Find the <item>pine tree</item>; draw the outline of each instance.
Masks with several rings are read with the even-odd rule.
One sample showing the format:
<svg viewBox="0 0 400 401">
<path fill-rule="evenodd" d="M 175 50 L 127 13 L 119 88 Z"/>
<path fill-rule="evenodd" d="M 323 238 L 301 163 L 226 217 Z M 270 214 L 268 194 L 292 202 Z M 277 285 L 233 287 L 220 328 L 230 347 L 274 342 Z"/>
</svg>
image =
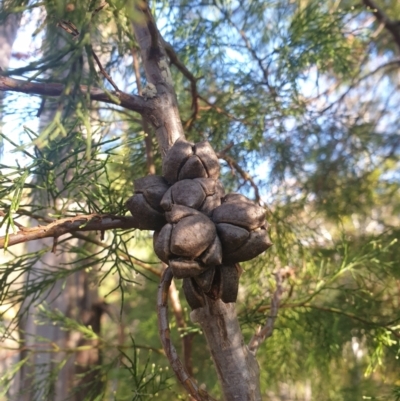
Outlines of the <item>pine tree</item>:
<svg viewBox="0 0 400 401">
<path fill-rule="evenodd" d="M 1 295 L 4 306 L 4 337 L 16 338 L 16 325 L 23 320 L 27 300 L 46 294 L 59 279 L 66 282 L 73 273 L 90 269 L 107 303 L 100 333 L 84 319 L 74 319 L 52 307 L 51 297 L 42 308 L 42 316 L 62 328 L 87 338 L 90 350 L 101 350 L 102 360 L 92 369 L 106 384 L 98 400 L 114 394 L 117 399 L 143 399 L 156 392 L 162 400 L 184 392 L 164 371 L 166 353 L 178 378 L 194 399 L 211 399 L 208 393 L 233 399 L 228 390 L 250 392 L 240 399 L 312 399 L 351 400 L 363 397 L 396 397 L 398 362 L 398 214 L 399 122 L 397 117 L 399 48 L 396 24 L 400 11 L 396 2 L 340 2 L 292 1 L 231 3 L 190 1 L 142 5 L 111 2 L 106 4 L 45 2 L 51 13 L 36 14 L 38 30 L 57 28 L 67 42 L 56 54 L 42 54 L 24 67 L 1 72 L 0 89 L 8 92 L 4 102 L 9 113 L 13 110 L 12 92 L 41 96 L 61 110 L 41 133 L 26 127 L 22 145 L 6 132 L 1 133 L 7 150 L 13 147 L 25 157 L 24 163 L 2 165 L 1 181 L 3 224 L 8 233 L 1 241 L 9 257 L 2 266 Z M 209 302 L 235 320 L 236 311 L 241 325 L 205 325 L 220 316 L 198 306 L 190 316 L 201 323 L 211 350 L 241 339 L 241 332 L 260 365 L 260 395 L 255 364 L 241 355 L 241 369 L 212 353 L 222 385 L 220 391 L 198 326 L 191 322 L 182 290 L 179 295 L 168 269 L 164 270 L 151 250 L 151 238 L 126 211 L 125 202 L 133 193 L 132 181 L 147 174 L 162 173 L 161 160 L 178 137 L 185 137 L 194 143 L 208 139 L 222 163 L 222 180 L 227 192 L 239 191 L 264 206 L 274 246 L 262 256 L 243 264 L 238 303 Z M 55 239 L 50 248 L 69 253 L 71 262 L 42 275 L 32 266 L 48 249 L 28 253 L 13 251 L 14 245 L 46 236 Z M 35 188 L 57 200 L 63 190 L 69 199 L 61 214 L 40 216 L 43 205 L 30 199 Z M 171 339 L 183 353 L 181 366 L 169 344 L 166 291 L 175 318 L 171 323 Z M 165 352 L 160 350 L 154 306 L 159 278 L 162 272 L 158 306 Z M 55 394 L 58 372 L 55 368 L 46 382 L 50 394 Z M 20 225 L 23 217 L 48 225 L 31 230 Z M 2 378 L 5 385 L 26 362 L 24 358 Z M 244 375 L 227 384 L 223 376 L 231 370 Z M 26 18 L 44 5 L 34 3 L 23 12 Z M 253 336 L 258 327 L 268 340 L 259 344 Z M 7 11 L 22 12 L 20 5 L 9 1 Z M 16 343 L 21 352 L 36 353 L 35 349 Z M 68 157 L 54 158 L 59 149 L 68 149 Z M 64 163 L 72 173 L 68 177 L 58 168 Z M 215 327 L 227 327 L 227 336 L 213 331 Z M 57 355 L 61 350 L 49 346 L 45 351 Z M 80 74 L 82 64 L 88 64 L 88 74 Z M 50 71 L 59 71 L 61 78 L 48 76 Z M 70 348 L 68 356 L 83 350 Z M 87 245 L 75 247 L 77 238 Z M 100 232 L 100 239 L 86 232 Z M 54 184 L 62 179 L 62 191 Z M 31 179 L 40 176 L 43 184 Z M 12 310 L 15 318 L 6 320 Z"/>
</svg>

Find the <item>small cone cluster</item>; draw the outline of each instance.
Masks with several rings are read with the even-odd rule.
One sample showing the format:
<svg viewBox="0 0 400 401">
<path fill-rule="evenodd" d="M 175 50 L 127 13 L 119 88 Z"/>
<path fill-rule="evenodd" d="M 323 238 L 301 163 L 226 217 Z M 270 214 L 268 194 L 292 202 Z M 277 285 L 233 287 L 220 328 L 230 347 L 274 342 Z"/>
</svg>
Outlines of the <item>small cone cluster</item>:
<svg viewBox="0 0 400 401">
<path fill-rule="evenodd" d="M 225 302 L 235 302 L 237 297 L 240 269 L 238 262 L 250 260 L 269 248 L 271 244 L 268 236 L 264 210 L 246 197 L 236 193 L 225 195 L 222 183 L 218 180 L 220 171 L 218 159 L 210 144 L 206 141 L 194 144 L 181 138 L 177 140 L 165 157 L 163 163 L 163 176 L 147 176 L 135 181 L 135 193 L 125 204 L 137 221 L 140 229 L 154 230 L 154 248 L 157 255 L 161 260 L 170 266 L 175 277 L 183 279 L 183 288 L 188 302 L 193 310 L 205 305 L 205 296 Z"/>
</svg>

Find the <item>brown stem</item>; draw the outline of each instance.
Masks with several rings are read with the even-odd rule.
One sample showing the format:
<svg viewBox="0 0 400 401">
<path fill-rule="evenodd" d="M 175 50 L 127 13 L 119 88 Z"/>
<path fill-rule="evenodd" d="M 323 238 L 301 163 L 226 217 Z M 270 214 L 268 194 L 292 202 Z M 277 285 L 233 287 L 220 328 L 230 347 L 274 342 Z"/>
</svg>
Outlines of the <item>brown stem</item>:
<svg viewBox="0 0 400 401">
<path fill-rule="evenodd" d="M 244 170 L 241 167 L 234 158 L 228 155 L 227 155 L 223 152 L 218 152 L 217 154 L 218 158 L 225 160 L 228 164 L 236 170 L 244 180 L 249 182 L 254 191 L 255 195 L 255 200 L 259 205 L 261 201 L 261 199 L 259 189 L 257 185 L 254 181 L 252 177 Z"/>
<path fill-rule="evenodd" d="M 81 92 L 85 94 L 89 94 L 91 100 L 101 101 L 106 103 L 118 105 L 130 110 L 138 112 L 142 114 L 151 112 L 152 107 L 152 103 L 143 99 L 140 96 L 130 95 L 123 92 L 107 92 L 95 87 L 88 88 L 85 84 L 79 86 Z M 0 76 L 0 91 L 9 91 L 37 95 L 41 95 L 54 97 L 58 97 L 62 95 L 65 89 L 64 84 L 54 83 L 40 83 L 14 79 L 4 76 Z"/>
<path fill-rule="evenodd" d="M 208 305 L 192 311 L 191 320 L 200 323 L 210 348 L 226 400 L 257 401 L 261 400 L 259 380 L 259 370 L 256 360 L 244 344 L 234 304 L 226 304 L 221 301 L 210 301 Z M 177 139 L 184 136 L 168 62 L 162 40 L 146 3 L 142 3 L 142 8 L 137 7 L 138 12 L 143 17 L 136 19 L 133 23 L 136 38 L 140 48 L 143 64 L 148 82 L 155 86 L 157 93 L 154 110 L 144 115 L 155 126 L 157 140 L 163 157 Z M 175 349 L 171 343 L 168 322 L 167 305 L 168 291 L 172 278 L 171 270 L 167 268 L 163 274 L 158 293 L 158 308 L 159 328 L 161 340 L 172 367 L 179 380 L 196 400 L 211 399 L 208 395 L 204 395 L 187 373 L 178 357 Z"/>
<path fill-rule="evenodd" d="M 169 297 L 171 305 L 175 318 L 178 330 L 183 330 L 187 327 L 182 308 L 179 298 L 179 293 L 173 280 L 170 286 L 169 293 Z M 183 354 L 184 366 L 189 375 L 192 376 L 193 374 L 193 369 L 192 365 L 191 354 L 193 335 L 191 334 L 186 334 L 182 336 Z"/>
<path fill-rule="evenodd" d="M 264 326 L 262 327 L 260 326 L 257 332 L 253 336 L 248 345 L 250 351 L 255 355 L 257 351 L 260 346 L 265 340 L 271 336 L 274 328 L 274 324 L 277 317 L 280 302 L 283 291 L 282 282 L 282 277 L 281 272 L 278 271 L 275 275 L 276 285 L 276 289 L 273 295 L 271 300 L 271 304 L 270 313 Z"/>
<path fill-rule="evenodd" d="M 77 232 L 80 231 L 102 231 L 112 229 L 127 229 L 138 228 L 138 224 L 135 218 L 131 217 L 96 214 L 92 214 L 88 215 L 80 215 L 73 217 L 56 220 L 45 226 L 41 226 L 25 228 L 15 233 L 0 237 L 0 249 L 17 244 L 44 238 L 57 238 L 64 234 Z"/>
<path fill-rule="evenodd" d="M 259 385 L 259 366 L 254 356 L 245 345 L 237 317 L 236 310 L 236 303 L 231 303 L 225 304 L 220 300 L 214 301 L 205 296 L 208 304 L 204 307 L 196 309 L 191 312 L 191 318 L 194 323 L 199 323 L 206 338 L 222 388 L 226 401 L 238 400 L 243 401 L 261 401 L 261 395 Z"/>
<path fill-rule="evenodd" d="M 191 115 L 185 124 L 185 129 L 190 129 L 194 122 L 197 118 L 199 111 L 199 105 L 198 101 L 199 97 L 197 89 L 197 83 L 198 79 L 191 73 L 179 58 L 172 46 L 172 45 L 165 41 L 163 43 L 171 63 L 189 80 L 191 88 L 192 102 L 191 106 L 193 111 Z"/>
<path fill-rule="evenodd" d="M 193 398 L 198 401 L 215 401 L 208 393 L 198 387 L 194 380 L 193 380 L 185 369 L 177 354 L 176 350 L 171 341 L 168 314 L 168 300 L 169 288 L 171 284 L 173 276 L 170 268 L 169 267 L 163 272 L 158 289 L 157 302 L 159 332 L 163 347 L 172 368 L 179 381 Z"/>
</svg>

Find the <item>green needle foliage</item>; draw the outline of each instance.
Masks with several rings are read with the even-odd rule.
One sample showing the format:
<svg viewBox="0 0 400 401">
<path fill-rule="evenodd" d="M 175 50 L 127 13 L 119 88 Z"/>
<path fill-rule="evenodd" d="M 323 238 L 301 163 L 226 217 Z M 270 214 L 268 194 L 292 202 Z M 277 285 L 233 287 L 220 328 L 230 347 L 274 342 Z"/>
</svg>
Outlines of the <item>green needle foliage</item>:
<svg viewBox="0 0 400 401">
<path fill-rule="evenodd" d="M 284 290 L 274 332 L 258 350 L 263 400 L 400 400 L 400 268 L 399 261 L 400 149 L 398 107 L 400 100 L 399 61 L 400 43 L 364 2 L 300 0 L 210 1 L 189 0 L 171 1 L 158 0 L 150 3 L 159 28 L 177 58 L 171 57 L 171 70 L 186 136 L 193 141 L 208 140 L 219 153 L 225 190 L 240 192 L 264 205 L 274 247 L 257 259 L 244 263 L 237 307 L 246 342 L 269 316 L 271 299 L 276 288 L 272 272 L 282 271 Z M 13 49 L 25 57 L 0 75 L 37 83 L 63 83 L 63 91 L 57 98 L 6 91 L 1 101 L 3 157 L 0 161 L 0 203 L 2 236 L 50 221 L 95 213 L 122 217 L 126 215 L 125 201 L 133 194 L 133 180 L 148 174 L 149 161 L 161 175 L 161 159 L 152 128 L 145 127 L 140 115 L 115 104 L 92 101 L 80 85 L 105 90 L 113 100 L 112 86 L 99 71 L 93 52 L 121 91 L 136 94 L 147 84 L 143 68 L 136 70 L 135 59 L 140 57 L 130 22 L 136 18 L 133 1 L 109 0 L 103 8 L 99 2 L 48 0 L 41 2 L 8 1 L 0 3 L 2 23 L 10 13 L 23 13 L 20 33 L 32 47 Z M 32 363 L 29 356 L 46 352 L 53 356 L 51 368 L 38 364 L 30 366 L 32 391 L 41 390 L 45 400 L 55 400 L 60 372 L 76 364 L 77 357 L 99 350 L 100 360 L 81 373 L 75 369 L 69 393 L 63 398 L 77 400 L 145 400 L 155 397 L 160 400 L 189 399 L 170 372 L 159 341 L 155 303 L 161 267 L 152 251 L 152 233 L 118 229 L 99 233 L 71 233 L 59 238 L 54 250 L 56 255 L 69 254 L 69 263 L 44 267 L 37 264 L 53 245 L 29 252 L 20 245 L 5 247 L 0 266 L 0 400 L 19 399 L 14 386 L 20 370 Z M 171 313 L 172 341 L 181 353 L 183 335 L 191 340 L 190 359 L 194 376 L 216 398 L 221 395 L 205 342 L 197 326 L 191 323 L 185 298 L 180 294 L 186 326 L 179 326 Z M 41 306 L 36 325 L 52 323 L 70 336 L 81 335 L 82 345 L 66 349 L 39 337 L 34 340 L 40 347 L 24 347 L 24 340 L 29 334 L 21 324 L 31 305 Z M 53 300 L 67 293 L 70 298 L 88 290 L 98 292 L 101 301 L 98 330 L 84 318 L 76 302 L 74 314 L 63 313 L 52 307 Z M 375 1 L 381 12 L 393 23 L 400 20 L 400 7 L 397 1 Z M 71 278 L 75 272 L 85 272 L 88 283 L 69 292 Z M 59 25 L 69 20 L 80 33 L 72 35 Z M 149 158 L 144 139 L 149 137 L 154 156 Z M 62 284 L 58 293 L 51 292 L 58 282 Z"/>
</svg>

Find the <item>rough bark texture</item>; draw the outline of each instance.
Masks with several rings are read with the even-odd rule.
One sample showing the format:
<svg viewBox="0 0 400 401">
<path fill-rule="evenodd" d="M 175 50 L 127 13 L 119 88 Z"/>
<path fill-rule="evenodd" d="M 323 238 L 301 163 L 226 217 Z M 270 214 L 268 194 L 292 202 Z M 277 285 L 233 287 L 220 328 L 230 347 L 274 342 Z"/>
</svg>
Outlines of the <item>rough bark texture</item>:
<svg viewBox="0 0 400 401">
<path fill-rule="evenodd" d="M 226 401 L 236 400 L 245 401 L 261 401 L 261 396 L 259 386 L 259 366 L 253 354 L 251 354 L 244 342 L 237 317 L 235 303 L 224 304 L 221 300 L 214 301 L 208 298 L 208 306 L 196 309 L 191 312 L 191 320 L 201 326 L 208 343 Z"/>
</svg>

